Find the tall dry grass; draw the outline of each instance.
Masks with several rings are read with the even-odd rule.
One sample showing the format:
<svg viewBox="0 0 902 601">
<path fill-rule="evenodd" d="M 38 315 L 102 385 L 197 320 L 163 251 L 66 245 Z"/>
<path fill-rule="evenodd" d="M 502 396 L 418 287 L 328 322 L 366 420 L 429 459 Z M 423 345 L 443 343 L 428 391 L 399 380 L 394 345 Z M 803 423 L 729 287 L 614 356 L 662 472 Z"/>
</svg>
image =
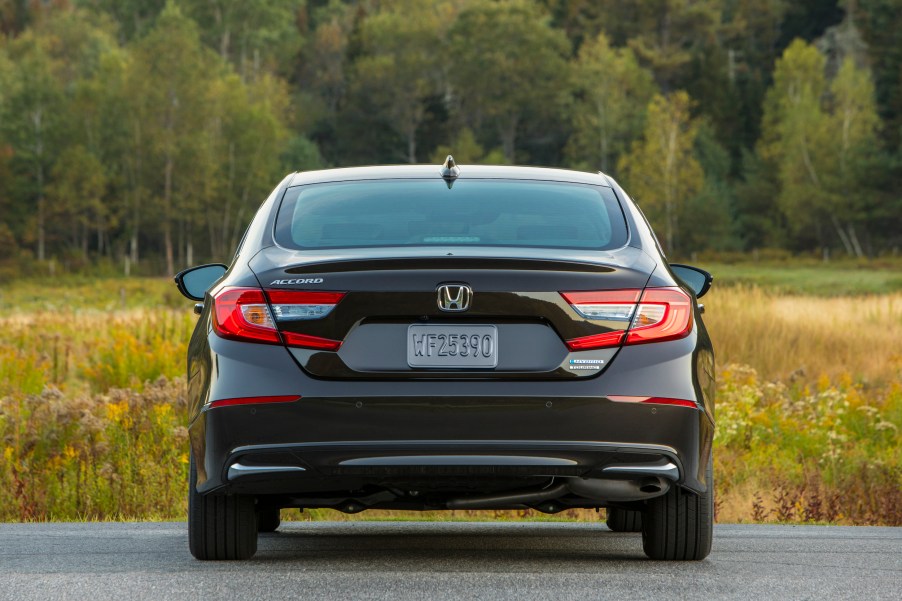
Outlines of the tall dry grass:
<svg viewBox="0 0 902 601">
<path fill-rule="evenodd" d="M 185 516 L 188 458 L 184 378 L 170 381 L 162 377 L 145 385 L 144 390 L 112 389 L 102 394 L 64 393 L 53 387 L 47 387 L 39 394 L 0 398 L 0 521 L 112 519 L 170 519 Z"/>
<path fill-rule="evenodd" d="M 902 524 L 902 310 L 902 295 L 844 298 L 788 296 L 753 288 L 716 288 L 704 300 L 707 310 L 705 318 L 715 345 L 719 368 L 715 449 L 718 497 L 717 514 L 721 521 L 761 521 Z M 184 517 L 187 469 L 184 390 L 185 350 L 195 319 L 187 302 L 183 310 L 118 303 L 97 307 L 89 297 L 79 306 L 80 289 L 68 290 L 58 303 L 43 298 L 35 311 L 20 305 L 0 319 L 0 521 L 25 519 Z M 570 512 L 564 518 L 595 519 L 594 512 Z M 337 517 L 330 511 L 311 512 L 313 518 Z M 31 289 L 14 292 L 20 297 L 36 297 Z M 457 518 L 480 517 L 467 512 Z M 491 517 L 523 517 L 520 513 Z"/>
<path fill-rule="evenodd" d="M 153 381 L 161 376 L 171 379 L 184 374 L 187 342 L 194 325 L 194 317 L 190 312 L 163 308 L 138 308 L 123 310 L 101 311 L 93 309 L 74 309 L 13 314 L 0 319 L 0 395 L 37 394 L 49 386 L 65 391 L 84 391 L 103 392 L 114 387 L 141 390 L 147 381 Z"/>
<path fill-rule="evenodd" d="M 712 338 L 719 364 L 736 363 L 752 366 L 763 380 L 791 380 L 804 383 L 816 382 L 823 377 L 837 382 L 850 379 L 854 382 L 879 387 L 902 379 L 902 294 L 831 298 L 783 295 L 758 288 L 743 287 L 715 288 L 702 300 L 706 306 L 705 320 Z"/>
</svg>

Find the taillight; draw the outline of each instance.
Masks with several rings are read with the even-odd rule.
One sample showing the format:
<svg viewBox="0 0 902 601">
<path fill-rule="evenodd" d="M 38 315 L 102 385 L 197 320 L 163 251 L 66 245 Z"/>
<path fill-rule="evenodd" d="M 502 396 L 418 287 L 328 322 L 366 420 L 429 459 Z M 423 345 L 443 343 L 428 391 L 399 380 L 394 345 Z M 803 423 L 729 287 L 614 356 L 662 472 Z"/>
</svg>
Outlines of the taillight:
<svg viewBox="0 0 902 601">
<path fill-rule="evenodd" d="M 282 322 L 319 319 L 327 316 L 344 296 L 344 292 L 297 291 L 275 290 L 267 290 L 266 294 L 269 299 L 276 322 Z"/>
<path fill-rule="evenodd" d="M 214 316 L 213 325 L 217 334 L 223 338 L 273 344 L 280 344 L 282 341 L 276 328 L 262 290 L 254 288 L 225 288 L 216 294 L 213 301 L 214 307 Z"/>
<path fill-rule="evenodd" d="M 336 350 L 342 345 L 340 341 L 309 335 L 279 331 L 278 325 L 287 322 L 318 319 L 328 315 L 345 294 L 340 292 L 296 291 L 265 291 L 255 288 L 225 288 L 214 296 L 214 329 L 220 336 L 230 339 L 261 343 L 278 344 L 324 350 Z"/>
<path fill-rule="evenodd" d="M 613 331 L 611 332 L 572 339 L 565 341 L 570 351 L 577 351 L 614 347 L 622 345 L 626 331 Z"/>
<path fill-rule="evenodd" d="M 692 316 L 691 299 L 682 289 L 675 288 L 649 288 L 644 291 L 626 338 L 625 344 L 629 345 L 672 340 L 683 338 L 689 334 L 692 328 Z"/>
<path fill-rule="evenodd" d="M 340 348 L 342 341 L 309 335 L 290 332 L 282 332 L 286 345 L 289 346 L 313 349 L 321 350 L 336 351 Z"/>
<path fill-rule="evenodd" d="M 688 335 L 692 328 L 691 299 L 681 288 L 649 288 L 642 291 L 633 289 L 609 291 L 561 292 L 562 296 L 578 314 L 589 320 L 619 322 L 625 326 L 623 330 L 615 330 L 610 332 L 567 340 L 566 344 L 571 351 L 577 351 L 664 341 L 682 338 Z"/>
<path fill-rule="evenodd" d="M 630 324 L 636 304 L 640 297 L 641 290 L 635 289 L 627 290 L 574 292 L 561 292 L 563 297 L 582 317 L 593 320 L 615 321 Z"/>
</svg>

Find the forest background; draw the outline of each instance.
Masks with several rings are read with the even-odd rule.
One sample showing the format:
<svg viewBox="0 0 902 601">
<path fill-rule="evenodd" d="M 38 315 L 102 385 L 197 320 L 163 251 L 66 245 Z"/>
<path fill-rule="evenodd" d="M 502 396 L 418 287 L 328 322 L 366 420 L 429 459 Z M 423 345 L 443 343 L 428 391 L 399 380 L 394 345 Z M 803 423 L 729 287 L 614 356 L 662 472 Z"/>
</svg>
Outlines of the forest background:
<svg viewBox="0 0 902 601">
<path fill-rule="evenodd" d="M 440 161 L 451 152 L 460 163 L 515 163 L 605 171 L 618 179 L 649 215 L 670 256 L 862 258 L 897 255 L 902 241 L 902 0 L 177 0 L 0 0 L 0 278 L 65 273 L 160 275 L 200 262 L 227 260 L 257 206 L 287 172 L 337 166 Z"/>
</svg>

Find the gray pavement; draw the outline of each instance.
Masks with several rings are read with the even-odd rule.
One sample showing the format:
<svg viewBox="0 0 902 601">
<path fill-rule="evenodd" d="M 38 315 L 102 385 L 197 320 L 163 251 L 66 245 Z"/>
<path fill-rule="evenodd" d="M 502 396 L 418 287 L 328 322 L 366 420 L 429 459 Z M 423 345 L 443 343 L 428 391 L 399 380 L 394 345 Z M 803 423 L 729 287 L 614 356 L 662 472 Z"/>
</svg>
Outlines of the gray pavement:
<svg viewBox="0 0 902 601">
<path fill-rule="evenodd" d="M 188 554 L 186 528 L 184 523 L 110 523 L 0 524 L 0 600 L 52 599 L 124 600 L 141 599 L 488 599 L 752 599 L 759 601 L 774 599 L 902 599 L 902 528 L 873 528 L 753 525 L 716 526 L 713 554 L 705 561 L 690 564 L 647 561 L 642 553 L 640 535 L 611 533 L 602 523 L 562 523 L 320 522 L 284 524 L 278 533 L 261 535 L 258 554 L 247 562 L 197 562 Z"/>
</svg>

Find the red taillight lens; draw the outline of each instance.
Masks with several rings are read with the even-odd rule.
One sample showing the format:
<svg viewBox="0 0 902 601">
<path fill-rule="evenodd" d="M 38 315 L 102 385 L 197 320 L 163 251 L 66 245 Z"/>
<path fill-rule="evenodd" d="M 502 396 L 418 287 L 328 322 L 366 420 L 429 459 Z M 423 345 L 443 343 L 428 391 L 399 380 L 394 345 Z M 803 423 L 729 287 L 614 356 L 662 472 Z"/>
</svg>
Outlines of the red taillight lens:
<svg viewBox="0 0 902 601">
<path fill-rule="evenodd" d="M 622 345 L 626 331 L 613 331 L 607 333 L 577 338 L 565 341 L 570 351 L 577 351 L 614 347 Z"/>
<path fill-rule="evenodd" d="M 278 344 L 283 342 L 289 346 L 337 351 L 341 345 L 341 341 L 284 331 L 280 333 L 278 325 L 288 322 L 317 319 L 327 316 L 345 294 L 341 292 L 297 291 L 269 290 L 265 292 L 255 288 L 225 288 L 214 296 L 214 329 L 220 336 L 230 339 L 261 343 Z"/>
<path fill-rule="evenodd" d="M 652 342 L 659 342 L 683 338 L 690 333 L 693 325 L 692 318 L 691 298 L 680 288 L 649 288 L 644 291 L 626 339 L 625 345 L 641 344 Z"/>
<path fill-rule="evenodd" d="M 267 290 L 266 294 L 270 302 L 275 322 L 279 324 L 320 319 L 328 315 L 345 296 L 345 292 Z M 340 348 L 342 341 L 282 330 L 281 334 L 285 342 L 289 346 L 321 350 L 336 351 Z"/>
<path fill-rule="evenodd" d="M 566 344 L 571 351 L 597 349 L 678 339 L 687 336 L 692 328 L 691 298 L 681 288 L 649 288 L 642 291 L 633 289 L 610 291 L 562 292 L 562 296 L 582 317 L 595 321 L 621 322 L 625 327 L 621 330 L 567 340 Z"/>
<path fill-rule="evenodd" d="M 290 332 L 281 332 L 287 345 L 297 347 L 321 350 L 336 351 L 340 348 L 342 341 L 325 338 L 309 335 Z"/>
<path fill-rule="evenodd" d="M 262 290 L 253 288 L 225 288 L 217 293 L 213 300 L 214 306 L 214 314 L 213 325 L 217 334 L 223 338 L 273 344 L 278 344 L 282 342 L 271 315 Z"/>
</svg>

